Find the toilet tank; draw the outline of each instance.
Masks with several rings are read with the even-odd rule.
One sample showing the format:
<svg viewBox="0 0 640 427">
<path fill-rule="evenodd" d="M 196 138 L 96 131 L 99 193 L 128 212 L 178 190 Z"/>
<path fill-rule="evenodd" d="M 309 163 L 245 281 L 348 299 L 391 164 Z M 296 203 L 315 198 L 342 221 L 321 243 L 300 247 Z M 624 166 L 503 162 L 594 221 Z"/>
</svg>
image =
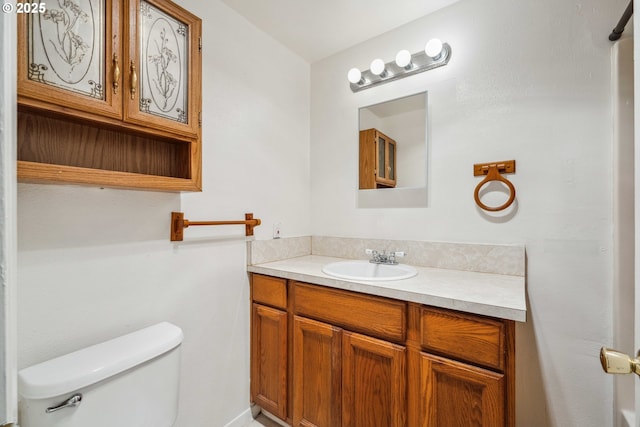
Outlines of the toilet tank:
<svg viewBox="0 0 640 427">
<path fill-rule="evenodd" d="M 19 410 L 20 427 L 110 427 L 117 426 L 140 427 L 172 427 L 177 416 L 180 360 L 180 346 L 183 336 L 182 329 L 172 324 L 165 322 L 20 370 L 18 374 Z"/>
</svg>

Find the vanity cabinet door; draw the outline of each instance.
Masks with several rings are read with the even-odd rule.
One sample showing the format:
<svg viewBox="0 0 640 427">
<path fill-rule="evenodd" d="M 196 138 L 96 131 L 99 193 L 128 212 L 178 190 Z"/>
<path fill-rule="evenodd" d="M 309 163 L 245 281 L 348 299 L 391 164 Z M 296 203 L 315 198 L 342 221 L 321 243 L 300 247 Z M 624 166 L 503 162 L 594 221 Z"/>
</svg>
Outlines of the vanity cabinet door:
<svg viewBox="0 0 640 427">
<path fill-rule="evenodd" d="M 286 420 L 287 410 L 287 315 L 285 311 L 275 309 L 254 303 L 252 307 L 251 348 L 251 393 L 252 401 L 274 415 Z"/>
<path fill-rule="evenodd" d="M 20 104 L 62 113 L 68 115 L 91 113 L 117 119 L 122 118 L 121 77 L 122 57 L 119 14 L 120 2 L 116 0 L 72 0 L 72 1 L 20 3 L 26 8 L 38 9 L 38 13 L 18 13 L 18 100 Z"/>
<path fill-rule="evenodd" d="M 130 0 L 128 20 L 131 24 L 128 29 L 128 61 L 125 66 L 128 79 L 125 108 L 125 121 L 190 137 L 197 137 L 200 128 L 201 83 L 201 20 L 187 11 L 171 2 L 160 0 Z"/>
<path fill-rule="evenodd" d="M 405 427 L 406 413 L 406 351 L 405 347 L 351 332 L 343 332 L 342 397 L 342 427 Z"/>
<path fill-rule="evenodd" d="M 505 379 L 503 374 L 497 373 L 463 363 L 421 352 L 420 357 L 420 421 L 419 427 L 446 426 L 487 427 L 498 427 L 505 426 Z"/>
<path fill-rule="evenodd" d="M 332 427 L 341 425 L 341 329 L 334 326 L 294 315 L 293 331 L 293 426 L 316 427 Z"/>
</svg>

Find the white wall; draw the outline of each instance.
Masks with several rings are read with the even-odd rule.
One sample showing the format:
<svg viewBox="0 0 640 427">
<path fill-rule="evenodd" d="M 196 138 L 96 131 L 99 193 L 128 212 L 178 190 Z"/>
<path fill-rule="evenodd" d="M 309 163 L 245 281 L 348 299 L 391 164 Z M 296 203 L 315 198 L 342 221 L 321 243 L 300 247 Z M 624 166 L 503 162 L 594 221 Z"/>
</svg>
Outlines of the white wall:
<svg viewBox="0 0 640 427">
<path fill-rule="evenodd" d="M 317 235 L 527 244 L 529 314 L 527 323 L 517 328 L 517 427 L 606 427 L 612 425 L 612 380 L 599 368 L 598 351 L 612 341 L 612 128 L 610 94 L 610 42 L 606 39 L 626 5 L 626 0 L 563 2 L 548 0 L 465 0 L 312 65 L 311 149 L 312 167 L 312 231 Z M 356 209 L 358 107 L 429 90 L 429 207 L 422 209 Z M 416 52 L 433 36 L 451 44 L 453 51 L 451 62 L 445 67 L 353 94 L 345 75 L 352 66 L 365 69 L 374 57 L 391 60 L 400 48 Z M 472 194 L 480 178 L 473 177 L 473 163 L 516 159 L 517 173 L 509 176 L 517 190 L 517 206 L 505 216 L 486 215 L 477 209 Z"/>
<path fill-rule="evenodd" d="M 167 319 L 184 329 L 180 412 L 176 427 L 223 426 L 249 409 L 249 294 L 245 263 L 244 228 L 226 227 L 186 230 L 183 244 L 169 243 L 169 212 L 180 209 L 191 220 L 241 219 L 247 211 L 264 221 L 256 230 L 256 238 L 271 238 L 273 222 L 282 221 L 282 236 L 309 235 L 309 188 L 309 65 L 248 23 L 220 1 L 181 0 L 177 2 L 203 19 L 203 193 L 176 194 L 50 185 L 19 184 L 18 200 L 19 228 L 18 347 L 19 368 Z"/>
</svg>

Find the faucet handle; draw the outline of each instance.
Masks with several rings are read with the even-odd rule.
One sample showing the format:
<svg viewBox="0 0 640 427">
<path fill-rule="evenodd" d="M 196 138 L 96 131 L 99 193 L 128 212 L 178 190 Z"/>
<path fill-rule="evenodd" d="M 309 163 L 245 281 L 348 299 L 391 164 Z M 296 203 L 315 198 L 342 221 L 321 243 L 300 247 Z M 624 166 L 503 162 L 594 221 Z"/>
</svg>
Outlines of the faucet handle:
<svg viewBox="0 0 640 427">
<path fill-rule="evenodd" d="M 403 251 L 395 251 L 394 253 L 395 257 L 403 257 L 407 255 L 407 253 Z"/>
<path fill-rule="evenodd" d="M 372 254 L 376 254 L 377 252 L 377 251 L 370 249 L 365 249 L 365 254 L 372 255 Z"/>
</svg>

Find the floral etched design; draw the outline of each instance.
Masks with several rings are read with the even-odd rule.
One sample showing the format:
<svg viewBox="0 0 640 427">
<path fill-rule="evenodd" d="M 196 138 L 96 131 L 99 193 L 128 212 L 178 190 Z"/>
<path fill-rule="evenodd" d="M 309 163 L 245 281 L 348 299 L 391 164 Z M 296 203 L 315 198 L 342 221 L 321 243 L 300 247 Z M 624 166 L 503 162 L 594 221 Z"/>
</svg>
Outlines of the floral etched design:
<svg viewBox="0 0 640 427">
<path fill-rule="evenodd" d="M 41 83 L 46 83 L 44 76 L 45 76 L 45 71 L 49 70 L 47 66 L 43 64 L 36 64 L 30 63 L 28 71 L 28 79 L 37 81 Z"/>
<path fill-rule="evenodd" d="M 159 40 L 154 40 L 157 52 L 155 55 L 148 55 L 148 63 L 155 65 L 155 76 L 152 80 L 157 90 L 164 100 L 164 105 L 160 108 L 166 111 L 168 102 L 175 90 L 178 84 L 177 80 L 169 70 L 170 64 L 179 61 L 177 56 L 168 46 L 169 40 L 166 36 L 166 28 L 163 27 L 160 33 Z"/>
<path fill-rule="evenodd" d="M 150 107 L 152 103 L 152 99 L 150 98 L 148 98 L 140 97 L 140 110 L 146 113 L 149 113 L 150 111 Z"/>
<path fill-rule="evenodd" d="M 141 2 L 140 7 L 140 11 L 141 15 L 149 19 L 153 18 L 152 17 L 151 11 L 151 7 L 146 3 Z"/>
<path fill-rule="evenodd" d="M 91 48 L 76 31 L 76 25 L 78 22 L 87 23 L 90 19 L 89 15 L 77 4 L 69 0 L 58 0 L 59 9 L 51 8 L 48 7 L 46 11 L 43 15 L 43 19 L 52 21 L 56 25 L 57 29 L 56 33 L 57 37 L 48 40 L 53 46 L 55 50 L 62 60 L 71 66 L 71 68 L 81 63 L 87 53 Z"/>
</svg>

